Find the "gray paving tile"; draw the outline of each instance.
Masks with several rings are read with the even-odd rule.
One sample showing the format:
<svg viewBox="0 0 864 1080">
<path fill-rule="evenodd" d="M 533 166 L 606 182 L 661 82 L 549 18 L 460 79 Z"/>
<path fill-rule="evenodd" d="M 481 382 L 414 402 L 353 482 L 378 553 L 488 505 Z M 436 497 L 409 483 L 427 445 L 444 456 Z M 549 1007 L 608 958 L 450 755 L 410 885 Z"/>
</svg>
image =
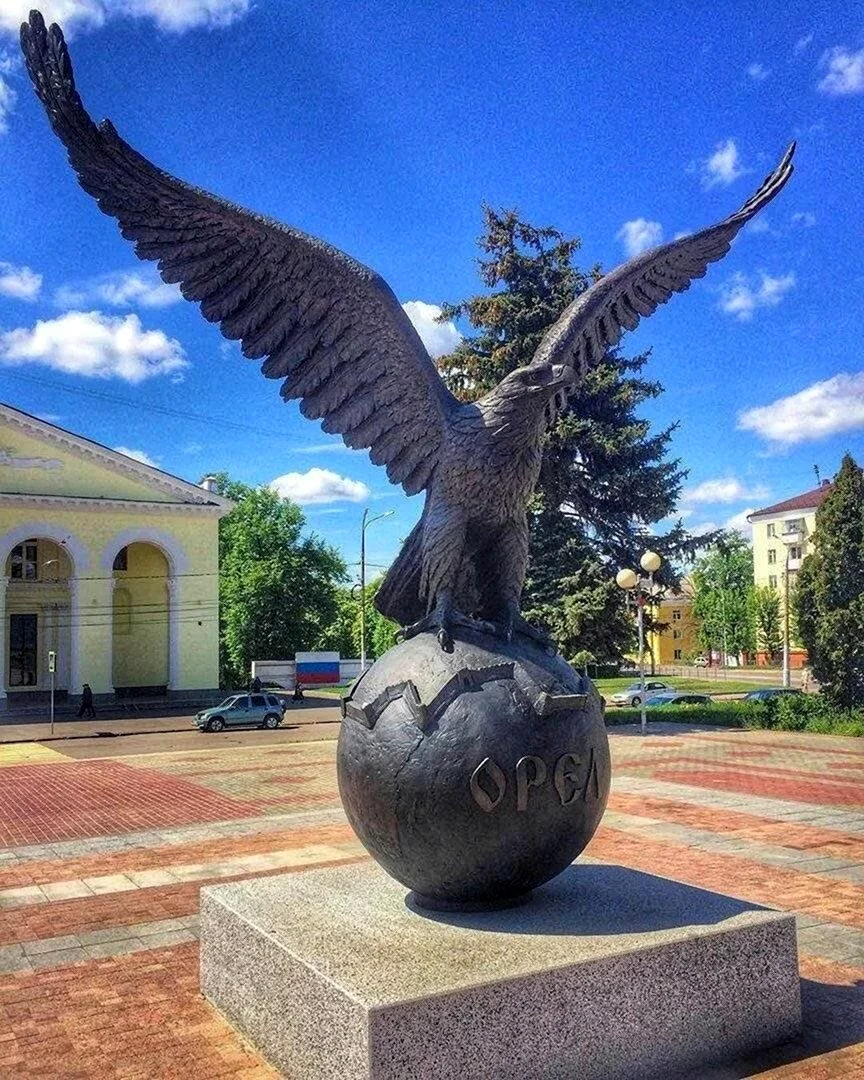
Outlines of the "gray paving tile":
<svg viewBox="0 0 864 1080">
<path fill-rule="evenodd" d="M 127 940 L 135 936 L 130 932 L 130 928 L 125 926 L 119 926 L 78 933 L 75 936 L 79 944 L 86 947 L 93 945 Z"/>
<path fill-rule="evenodd" d="M 54 952 L 79 948 L 79 942 L 75 934 L 63 936 L 29 941 L 23 944 L 24 953 L 31 957 Z"/>
<path fill-rule="evenodd" d="M 89 959 L 84 948 L 78 947 L 30 956 L 28 961 L 34 970 L 41 970 L 85 962 Z"/>
</svg>

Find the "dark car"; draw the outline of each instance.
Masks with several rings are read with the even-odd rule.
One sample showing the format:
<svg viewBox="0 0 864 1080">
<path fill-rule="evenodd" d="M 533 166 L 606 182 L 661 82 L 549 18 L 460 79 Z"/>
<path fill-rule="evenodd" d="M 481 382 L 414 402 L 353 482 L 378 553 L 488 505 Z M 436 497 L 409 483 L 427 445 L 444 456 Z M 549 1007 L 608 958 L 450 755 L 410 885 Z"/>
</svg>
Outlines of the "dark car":
<svg viewBox="0 0 864 1080">
<path fill-rule="evenodd" d="M 673 705 L 678 706 L 703 706 L 712 704 L 711 696 L 701 694 L 672 692 L 668 693 L 656 694 L 645 701 L 646 708 L 653 708 Z"/>
<path fill-rule="evenodd" d="M 751 691 L 744 695 L 743 701 L 761 701 L 780 696 L 795 695 L 803 693 L 799 688 L 781 688 L 762 688 Z"/>
</svg>

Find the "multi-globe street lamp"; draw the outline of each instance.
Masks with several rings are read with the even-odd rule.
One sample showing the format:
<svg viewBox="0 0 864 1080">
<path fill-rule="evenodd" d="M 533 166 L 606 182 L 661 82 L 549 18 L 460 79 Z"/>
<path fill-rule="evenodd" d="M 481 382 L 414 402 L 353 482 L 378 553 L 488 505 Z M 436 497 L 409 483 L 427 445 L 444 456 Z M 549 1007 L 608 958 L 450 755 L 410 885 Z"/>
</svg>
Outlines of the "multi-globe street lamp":
<svg viewBox="0 0 864 1080">
<path fill-rule="evenodd" d="M 640 680 L 640 726 L 642 735 L 647 734 L 647 721 L 645 699 L 644 641 L 644 608 L 646 604 L 657 599 L 662 590 L 654 583 L 654 573 L 661 567 L 662 559 L 657 553 L 649 550 L 642 555 L 639 564 L 648 577 L 640 577 L 634 570 L 627 568 L 621 569 L 616 576 L 617 585 L 628 593 L 628 599 L 632 594 L 637 610 L 638 642 L 638 657 Z"/>
</svg>

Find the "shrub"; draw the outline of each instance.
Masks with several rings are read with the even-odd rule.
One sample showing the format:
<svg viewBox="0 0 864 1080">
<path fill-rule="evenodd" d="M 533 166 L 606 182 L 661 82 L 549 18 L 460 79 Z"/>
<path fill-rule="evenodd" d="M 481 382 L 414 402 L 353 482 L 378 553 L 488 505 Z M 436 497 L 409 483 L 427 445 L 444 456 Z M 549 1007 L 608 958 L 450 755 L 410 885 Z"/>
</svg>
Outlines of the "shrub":
<svg viewBox="0 0 864 1080">
<path fill-rule="evenodd" d="M 730 728 L 767 729 L 853 736 L 864 736 L 864 711 L 852 712 L 837 709 L 821 694 L 776 696 L 758 701 L 718 701 L 706 706 L 669 706 L 647 710 L 648 722 L 660 722 L 717 726 Z M 607 726 L 638 723 L 641 711 L 637 708 L 607 709 L 605 716 Z"/>
</svg>

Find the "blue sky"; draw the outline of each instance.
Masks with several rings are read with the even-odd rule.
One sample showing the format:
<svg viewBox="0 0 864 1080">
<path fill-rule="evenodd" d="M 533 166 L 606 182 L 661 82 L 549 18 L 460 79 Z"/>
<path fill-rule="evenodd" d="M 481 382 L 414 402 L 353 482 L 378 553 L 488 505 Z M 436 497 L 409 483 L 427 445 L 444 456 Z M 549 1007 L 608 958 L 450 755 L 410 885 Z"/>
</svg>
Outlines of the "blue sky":
<svg viewBox="0 0 864 1080">
<path fill-rule="evenodd" d="M 42 8 L 68 28 L 80 92 L 94 117 L 110 116 L 126 140 L 160 166 L 191 182 L 329 240 L 379 271 L 428 329 L 430 306 L 477 292 L 475 239 L 481 228 L 481 202 L 518 207 L 528 219 L 583 238 L 583 264 L 614 268 L 629 252 L 714 222 L 743 202 L 795 137 L 797 171 L 783 193 L 737 240 L 727 258 L 623 340 L 626 351 L 654 349 L 648 371 L 666 390 L 646 413 L 657 426 L 680 420 L 672 449 L 691 472 L 679 506 L 691 528 L 741 523 L 745 512 L 815 486 L 814 464 L 831 476 L 845 448 L 864 459 L 864 288 L 861 148 L 864 144 L 864 14 L 852 3 L 563 3 L 385 3 L 378 0 L 59 0 Z M 278 388 L 152 274 L 77 185 L 17 62 L 17 25 L 31 1 L 0 0 L 0 169 L 4 178 L 0 227 L 0 399 L 112 446 L 135 451 L 189 480 L 222 468 L 249 484 L 274 481 L 304 503 L 310 525 L 356 563 L 361 509 L 396 512 L 369 532 L 369 561 L 385 566 L 420 512 L 421 499 L 406 500 L 362 454 L 345 450 L 278 397 Z M 441 327 L 430 331 L 442 349 L 458 331 Z"/>
</svg>

